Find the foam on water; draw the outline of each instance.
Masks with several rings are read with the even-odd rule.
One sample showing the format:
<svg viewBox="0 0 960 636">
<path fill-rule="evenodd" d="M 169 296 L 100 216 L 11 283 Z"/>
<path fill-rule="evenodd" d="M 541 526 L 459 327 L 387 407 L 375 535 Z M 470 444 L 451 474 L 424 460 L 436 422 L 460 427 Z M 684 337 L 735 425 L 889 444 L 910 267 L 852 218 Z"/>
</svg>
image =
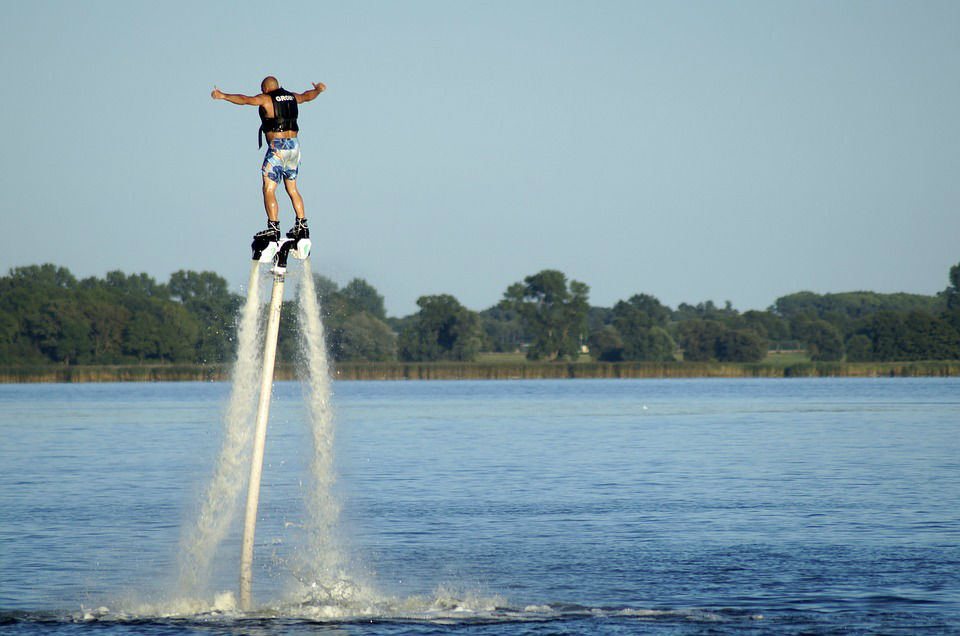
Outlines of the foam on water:
<svg viewBox="0 0 960 636">
<path fill-rule="evenodd" d="M 730 609 L 658 609 L 624 606 L 598 607 L 564 603 L 553 603 L 512 607 L 500 596 L 487 596 L 439 586 L 432 594 L 397 597 L 357 594 L 336 603 L 284 603 L 264 605 L 247 612 L 239 611 L 234 595 L 228 592 L 218 595 L 209 602 L 182 601 L 160 605 L 138 605 L 117 613 L 103 606 L 74 613 L 69 620 L 80 622 L 121 622 L 136 621 L 139 626 L 148 621 L 177 620 L 202 626 L 247 624 L 249 620 L 279 620 L 278 625 L 289 625 L 291 621 L 303 621 L 309 624 L 326 623 L 345 624 L 396 623 L 407 625 L 413 623 L 437 626 L 480 624 L 562 623 L 568 621 L 598 620 L 605 624 L 611 621 L 626 621 L 625 625 L 640 623 L 741 623 L 767 620 L 765 616 L 750 611 Z"/>
</svg>

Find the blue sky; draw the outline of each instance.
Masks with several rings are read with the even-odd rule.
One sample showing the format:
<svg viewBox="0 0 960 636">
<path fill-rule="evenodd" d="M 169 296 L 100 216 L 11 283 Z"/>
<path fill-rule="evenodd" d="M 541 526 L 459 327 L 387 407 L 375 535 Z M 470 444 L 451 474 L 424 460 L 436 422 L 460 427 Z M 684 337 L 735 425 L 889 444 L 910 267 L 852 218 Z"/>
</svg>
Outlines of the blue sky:
<svg viewBox="0 0 960 636">
<path fill-rule="evenodd" d="M 409 1 L 244 3 L 240 2 L 39 1 L 6 5 L 0 28 L 3 109 L 8 147 L 7 169 L 0 173 L 5 238 L 0 268 L 52 261 L 83 277 L 118 270 L 149 273 L 163 283 L 176 269 L 216 270 L 238 291 L 248 273 L 249 237 L 263 226 L 255 110 L 209 99 L 214 83 L 227 92 L 256 93 L 263 75 L 274 74 L 292 91 L 322 80 L 329 90 L 300 110 L 303 161 L 300 183 L 314 240 L 313 268 L 340 283 L 363 276 L 384 295 L 390 315 L 412 314 L 422 294 L 450 293 L 475 311 L 494 305 L 509 284 L 548 267 L 591 285 L 591 304 L 606 306 L 643 291 L 668 304 L 730 301 L 740 310 L 767 308 L 778 296 L 802 290 L 935 293 L 947 286 L 947 272 L 960 258 L 960 2 L 719 2 Z M 280 200 L 281 225 L 287 230 L 294 216 L 286 198 Z"/>
</svg>

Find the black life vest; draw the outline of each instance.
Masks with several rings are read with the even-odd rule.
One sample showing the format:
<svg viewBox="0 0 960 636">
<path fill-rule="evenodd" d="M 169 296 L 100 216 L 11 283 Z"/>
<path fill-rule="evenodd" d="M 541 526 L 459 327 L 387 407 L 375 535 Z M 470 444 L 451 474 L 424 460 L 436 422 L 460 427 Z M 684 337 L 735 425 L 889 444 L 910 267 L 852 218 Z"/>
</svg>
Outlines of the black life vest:
<svg viewBox="0 0 960 636">
<path fill-rule="evenodd" d="M 278 88 L 267 93 L 273 100 L 274 117 L 268 117 L 264 106 L 259 106 L 259 113 L 261 124 L 258 134 L 258 147 L 262 147 L 262 133 L 273 132 L 300 131 L 297 123 L 298 109 L 296 95 L 282 88 Z"/>
</svg>

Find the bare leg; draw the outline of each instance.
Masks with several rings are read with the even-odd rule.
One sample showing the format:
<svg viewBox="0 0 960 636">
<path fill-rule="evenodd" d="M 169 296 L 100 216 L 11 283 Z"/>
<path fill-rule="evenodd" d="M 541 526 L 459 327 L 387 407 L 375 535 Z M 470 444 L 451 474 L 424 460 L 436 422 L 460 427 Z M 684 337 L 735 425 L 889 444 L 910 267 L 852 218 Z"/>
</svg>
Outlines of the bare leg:
<svg viewBox="0 0 960 636">
<path fill-rule="evenodd" d="M 264 206 L 268 220 L 276 222 L 279 220 L 278 215 L 278 205 L 275 194 L 277 183 L 264 176 L 263 179 L 263 192 Z M 302 201 L 301 208 L 302 210 Z"/>
<path fill-rule="evenodd" d="M 289 196 L 297 218 L 302 220 L 305 216 L 304 206 L 302 198 L 297 189 L 296 180 L 285 179 L 284 182 L 287 193 Z"/>
</svg>

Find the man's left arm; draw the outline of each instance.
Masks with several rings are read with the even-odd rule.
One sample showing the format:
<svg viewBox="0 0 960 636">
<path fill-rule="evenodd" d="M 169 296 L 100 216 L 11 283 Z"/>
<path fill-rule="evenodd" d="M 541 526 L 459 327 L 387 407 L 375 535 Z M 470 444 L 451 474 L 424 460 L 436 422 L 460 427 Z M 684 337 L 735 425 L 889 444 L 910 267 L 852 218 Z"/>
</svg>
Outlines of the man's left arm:
<svg viewBox="0 0 960 636">
<path fill-rule="evenodd" d="M 322 92 L 327 88 L 323 83 L 318 82 L 316 83 L 312 83 L 314 88 L 306 91 L 302 93 L 296 94 L 297 103 L 301 103 L 311 101 L 317 97 Z"/>
</svg>

